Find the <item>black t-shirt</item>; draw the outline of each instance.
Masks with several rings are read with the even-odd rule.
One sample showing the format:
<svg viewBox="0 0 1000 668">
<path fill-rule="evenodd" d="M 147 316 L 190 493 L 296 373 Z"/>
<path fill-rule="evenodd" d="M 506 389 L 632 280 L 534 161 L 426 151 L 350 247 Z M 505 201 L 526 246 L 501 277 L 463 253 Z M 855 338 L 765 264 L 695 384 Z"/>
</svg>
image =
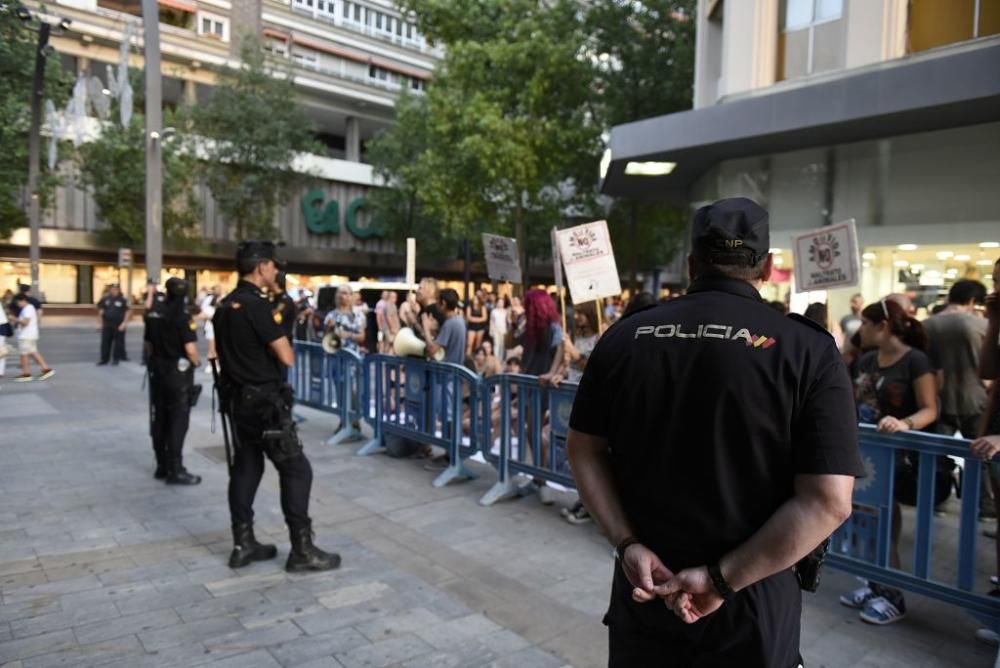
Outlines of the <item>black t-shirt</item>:
<svg viewBox="0 0 1000 668">
<path fill-rule="evenodd" d="M 124 321 L 125 314 L 128 309 L 128 304 L 125 297 L 122 295 L 115 297 L 108 295 L 98 301 L 96 305 L 102 312 L 102 319 L 104 323 L 118 325 Z"/>
<path fill-rule="evenodd" d="M 890 416 L 900 419 L 910 416 L 919 410 L 913 384 L 916 379 L 926 374 L 934 372 L 933 365 L 929 357 L 920 350 L 910 349 L 896 363 L 884 368 L 878 365 L 878 350 L 871 351 L 862 356 L 859 362 L 855 393 L 859 421 L 874 424 L 883 417 Z"/>
<path fill-rule="evenodd" d="M 152 348 L 152 355 L 153 360 L 172 361 L 187 357 L 184 348 L 185 344 L 197 341 L 197 326 L 182 303 L 158 302 L 144 316 L 145 327 L 144 340 L 150 343 Z"/>
<path fill-rule="evenodd" d="M 286 334 L 278 323 L 267 295 L 252 284 L 241 280 L 235 289 L 219 305 L 213 318 L 217 350 L 223 375 L 237 385 L 257 385 L 284 381 L 284 367 L 270 351 L 269 345 Z"/>
<path fill-rule="evenodd" d="M 608 438 L 614 475 L 626 515 L 642 543 L 652 548 L 672 571 L 712 563 L 751 537 L 792 494 L 795 474 L 826 474 L 863 475 L 851 383 L 832 337 L 816 325 L 785 317 L 768 306 L 750 284 L 734 279 L 712 278 L 696 281 L 684 297 L 636 313 L 616 323 L 597 343 L 580 382 L 569 424 L 576 431 Z M 607 623 L 681 633 L 683 625 L 661 604 L 635 604 L 618 567 Z M 797 639 L 798 619 L 798 588 L 791 586 L 788 601 L 772 601 L 756 614 L 758 625 L 792 626 Z M 784 614 L 774 610 L 787 602 Z"/>
</svg>

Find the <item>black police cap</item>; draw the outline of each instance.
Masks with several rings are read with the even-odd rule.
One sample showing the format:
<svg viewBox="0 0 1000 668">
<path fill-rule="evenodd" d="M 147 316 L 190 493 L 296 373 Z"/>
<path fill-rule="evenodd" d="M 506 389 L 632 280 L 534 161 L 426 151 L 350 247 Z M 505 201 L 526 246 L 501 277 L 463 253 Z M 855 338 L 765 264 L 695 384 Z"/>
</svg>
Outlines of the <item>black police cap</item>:
<svg viewBox="0 0 1000 668">
<path fill-rule="evenodd" d="M 165 287 L 168 296 L 173 297 L 179 297 L 183 296 L 187 293 L 188 283 L 186 280 L 176 277 L 172 277 L 166 281 Z"/>
<path fill-rule="evenodd" d="M 749 198 L 728 198 L 700 208 L 695 214 L 692 229 L 692 250 L 716 264 L 731 265 L 749 264 L 754 265 L 768 253 L 770 248 L 768 212 Z"/>
<path fill-rule="evenodd" d="M 238 246 L 236 258 L 237 264 L 241 264 L 245 261 L 262 261 L 272 260 L 279 268 L 284 266 L 284 262 L 278 257 L 275 244 L 270 241 L 242 241 Z"/>
</svg>

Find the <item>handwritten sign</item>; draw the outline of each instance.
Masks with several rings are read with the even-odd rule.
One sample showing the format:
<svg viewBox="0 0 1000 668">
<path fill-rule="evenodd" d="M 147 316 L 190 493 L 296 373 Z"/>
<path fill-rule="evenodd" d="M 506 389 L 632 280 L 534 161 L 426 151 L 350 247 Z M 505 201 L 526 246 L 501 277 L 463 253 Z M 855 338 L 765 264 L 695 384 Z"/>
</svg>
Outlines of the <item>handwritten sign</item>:
<svg viewBox="0 0 1000 668">
<path fill-rule="evenodd" d="M 606 221 L 602 220 L 562 230 L 557 231 L 558 248 L 573 303 L 577 304 L 602 298 L 619 295 L 622 291 Z"/>
<path fill-rule="evenodd" d="M 516 239 L 486 233 L 482 233 L 482 238 L 489 279 L 514 283 L 521 283 L 521 271 Z"/>
<path fill-rule="evenodd" d="M 797 292 L 815 291 L 841 287 L 857 286 L 860 277 L 859 270 L 860 265 L 856 230 L 854 218 L 841 223 L 817 229 L 793 238 L 793 256 L 795 275 L 795 288 Z"/>
</svg>

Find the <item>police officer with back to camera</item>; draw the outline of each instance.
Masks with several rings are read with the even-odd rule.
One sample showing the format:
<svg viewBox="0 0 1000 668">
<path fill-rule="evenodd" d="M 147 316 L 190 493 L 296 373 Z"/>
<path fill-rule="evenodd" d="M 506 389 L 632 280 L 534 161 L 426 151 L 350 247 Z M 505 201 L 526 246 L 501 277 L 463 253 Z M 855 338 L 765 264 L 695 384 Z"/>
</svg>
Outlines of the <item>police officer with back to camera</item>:
<svg viewBox="0 0 1000 668">
<path fill-rule="evenodd" d="M 166 295 L 163 301 L 155 300 L 145 317 L 145 338 L 150 389 L 150 411 L 151 433 L 157 466 L 154 477 L 173 485 L 194 485 L 201 482 L 201 477 L 188 472 L 183 465 L 182 450 L 189 423 L 190 409 L 197 399 L 201 387 L 194 384 L 194 372 L 199 364 L 196 331 L 197 327 L 187 310 L 188 282 L 175 277 L 166 282 Z"/>
<path fill-rule="evenodd" d="M 610 635 L 610 666 L 753 666 L 787 668 L 799 665 L 801 589 L 815 590 L 828 536 L 850 515 L 854 477 L 864 475 L 858 448 L 852 386 L 832 337 L 825 330 L 799 316 L 785 317 L 767 306 L 758 291 L 772 271 L 767 212 L 749 199 L 725 199 L 696 211 L 688 269 L 692 280 L 687 296 L 634 313 L 616 324 L 599 340 L 583 375 L 570 419 L 569 456 L 582 498 L 617 550 L 610 606 L 604 620 Z"/>
<path fill-rule="evenodd" d="M 271 297 L 272 305 L 272 311 L 275 321 L 281 326 L 289 341 L 293 341 L 297 312 L 298 308 L 293 298 L 288 295 L 286 285 L 286 272 L 282 270 L 278 272 L 275 282 L 276 289 Z"/>
<path fill-rule="evenodd" d="M 312 479 L 311 465 L 305 454 L 292 417 L 292 389 L 285 381 L 286 371 L 294 362 L 293 350 L 266 291 L 275 291 L 280 262 L 273 243 L 250 241 L 240 243 L 236 259 L 240 280 L 235 290 L 221 302 L 213 319 L 220 367 L 218 386 L 224 420 L 232 424 L 233 453 L 230 465 L 229 498 L 234 544 L 229 563 L 231 568 L 243 567 L 254 561 L 275 558 L 276 546 L 257 543 L 253 530 L 253 501 L 264 471 L 264 456 L 271 460 L 279 474 L 282 509 L 290 532 L 291 548 L 286 564 L 288 572 L 329 570 L 340 566 L 340 556 L 320 549 L 314 545 L 308 508 Z"/>
<path fill-rule="evenodd" d="M 108 287 L 108 293 L 97 302 L 97 307 L 100 320 L 101 341 L 99 367 L 108 364 L 113 359 L 112 363 L 116 365 L 121 361 L 128 361 L 125 345 L 125 331 L 129 310 L 129 305 L 126 297 L 121 293 L 120 286 L 116 283 L 111 283 Z"/>
</svg>

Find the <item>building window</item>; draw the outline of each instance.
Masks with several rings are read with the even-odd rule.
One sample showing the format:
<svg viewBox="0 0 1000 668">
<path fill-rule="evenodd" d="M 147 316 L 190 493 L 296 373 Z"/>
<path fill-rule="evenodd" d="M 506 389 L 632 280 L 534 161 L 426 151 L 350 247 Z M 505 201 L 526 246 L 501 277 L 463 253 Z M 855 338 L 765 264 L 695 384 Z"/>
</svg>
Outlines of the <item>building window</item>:
<svg viewBox="0 0 1000 668">
<path fill-rule="evenodd" d="M 845 22 L 843 18 L 844 0 L 783 0 L 781 7 L 777 72 L 777 80 L 789 79 L 820 72 L 840 69 L 845 66 Z"/>
<path fill-rule="evenodd" d="M 908 52 L 912 53 L 986 36 L 1000 34 L 1000 0 L 911 0 L 909 4 L 908 25 Z"/>
<path fill-rule="evenodd" d="M 229 22 L 228 18 L 199 11 L 198 31 L 200 35 L 218 39 L 225 42 L 229 42 Z"/>
<path fill-rule="evenodd" d="M 426 90 L 426 81 L 422 79 L 416 78 L 410 78 L 410 87 L 412 90 L 422 92 Z"/>
</svg>

